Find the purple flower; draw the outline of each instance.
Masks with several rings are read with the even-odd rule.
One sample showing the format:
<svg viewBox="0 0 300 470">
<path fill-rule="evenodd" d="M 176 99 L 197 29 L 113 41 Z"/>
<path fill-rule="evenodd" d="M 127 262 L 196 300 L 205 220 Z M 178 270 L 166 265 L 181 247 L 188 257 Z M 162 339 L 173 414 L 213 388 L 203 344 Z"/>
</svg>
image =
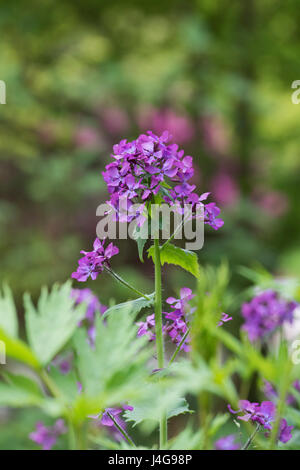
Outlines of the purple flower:
<svg viewBox="0 0 300 470">
<path fill-rule="evenodd" d="M 70 371 L 72 367 L 73 356 L 72 353 L 70 353 L 66 355 L 59 354 L 61 355 L 58 355 L 52 360 L 51 365 L 58 368 L 61 374 L 63 375 L 67 375 Z M 49 371 L 50 369 L 50 364 L 48 367 Z"/>
<path fill-rule="evenodd" d="M 43 450 L 50 450 L 55 444 L 59 435 L 66 433 L 67 430 L 65 426 L 64 420 L 60 419 L 52 426 L 47 427 L 41 422 L 36 422 L 36 430 L 29 434 L 29 438 L 42 447 Z"/>
<path fill-rule="evenodd" d="M 236 443 L 235 444 L 236 436 L 232 434 L 221 438 L 215 442 L 215 449 L 218 450 L 238 450 L 240 449 L 240 445 Z"/>
<path fill-rule="evenodd" d="M 250 421 L 258 423 L 262 427 L 267 430 L 266 436 L 268 436 L 271 429 L 276 416 L 276 408 L 275 404 L 271 401 L 263 401 L 261 404 L 257 403 L 252 403 L 247 400 L 240 400 L 239 405 L 240 409 L 236 411 L 232 410 L 231 406 L 229 404 L 228 407 L 229 411 L 234 414 L 244 413 L 236 418 L 245 421 Z M 292 436 L 291 433 L 293 426 L 288 426 L 286 420 L 282 418 L 280 425 L 278 439 L 284 443 L 291 439 Z"/>
<path fill-rule="evenodd" d="M 110 267 L 109 259 L 113 256 L 119 253 L 119 249 L 111 243 L 105 248 L 104 246 L 105 240 L 101 241 L 97 238 L 96 238 L 93 245 L 93 251 L 89 252 L 81 251 L 85 256 L 78 261 L 79 266 L 76 271 L 72 273 L 71 277 L 75 279 L 80 282 L 85 282 L 90 276 L 93 281 L 97 278 L 99 273 L 103 271 L 105 267 Z"/>
<path fill-rule="evenodd" d="M 77 305 L 83 303 L 85 303 L 87 307 L 85 317 L 79 324 L 79 326 L 85 326 L 87 330 L 89 341 L 92 347 L 94 345 L 96 332 L 95 326 L 95 322 L 97 314 L 103 315 L 107 309 L 107 307 L 101 304 L 96 296 L 92 292 L 90 289 L 86 288 L 84 289 L 72 289 L 71 293 L 71 297 L 75 299 L 75 304 Z"/>
<path fill-rule="evenodd" d="M 256 413 L 251 417 L 252 421 L 256 421 L 266 429 L 272 429 L 272 424 L 271 424 L 274 420 L 275 419 L 276 407 L 274 403 L 270 401 L 264 401 L 256 411 Z"/>
<path fill-rule="evenodd" d="M 124 437 L 119 431 L 115 425 L 113 418 L 122 429 L 126 430 L 126 425 L 120 415 L 126 410 L 132 411 L 134 408 L 131 406 L 125 404 L 118 408 L 107 408 L 101 413 L 94 415 L 88 416 L 93 419 L 98 420 L 97 424 L 101 427 L 104 426 L 109 428 L 115 438 L 118 440 L 124 439 Z"/>
<path fill-rule="evenodd" d="M 185 204 L 192 204 L 194 209 L 196 204 L 202 201 L 201 197 L 194 193 L 195 185 L 191 185 L 189 181 L 194 173 L 192 156 L 184 156 L 184 152 L 178 149 L 178 145 L 169 143 L 171 137 L 166 130 L 159 137 L 148 130 L 147 134 L 142 134 L 135 140 L 131 142 L 124 140 L 113 147 L 112 162 L 106 166 L 103 176 L 110 194 L 110 198 L 107 202 L 115 219 L 124 222 L 130 222 L 142 214 L 127 213 L 133 205 L 149 202 L 152 202 L 153 195 L 160 194 L 163 201 L 174 206 L 176 210 L 182 209 Z M 223 221 L 219 218 L 220 210 L 213 202 L 205 206 L 204 217 L 204 222 L 217 229 L 223 225 Z M 83 277 L 88 276 L 93 267 L 88 265 L 82 273 Z M 124 210 L 126 204 L 127 211 Z"/>
<path fill-rule="evenodd" d="M 287 421 L 284 419 L 282 419 L 280 423 L 279 431 L 279 435 L 278 439 L 283 443 L 287 443 L 292 437 L 291 430 L 295 427 L 293 426 L 288 426 Z"/>
<path fill-rule="evenodd" d="M 145 322 L 138 322 L 137 324 L 139 327 L 137 335 L 140 337 L 146 335 L 148 336 L 149 340 L 149 341 L 153 341 L 156 338 L 154 330 L 155 330 L 155 316 L 156 315 L 152 314 L 148 316 L 147 317 Z"/>
<path fill-rule="evenodd" d="M 191 289 L 186 287 L 184 287 L 180 289 L 180 297 L 181 298 L 177 299 L 173 297 L 166 298 L 166 302 L 174 308 L 178 310 L 182 310 L 184 313 L 185 308 L 187 304 L 191 299 L 195 297 L 194 293 L 193 295 Z"/>
<path fill-rule="evenodd" d="M 273 402 L 269 401 L 263 401 L 260 406 L 259 403 L 252 403 L 247 400 L 240 400 L 239 405 L 240 409 L 237 411 L 233 411 L 229 404 L 228 407 L 229 411 L 234 414 L 244 413 L 236 418 L 244 421 L 248 421 L 250 420 L 258 423 L 268 430 L 272 428 L 271 424 L 274 420 L 275 416 L 276 408 Z"/>
<path fill-rule="evenodd" d="M 248 333 L 249 340 L 253 342 L 255 340 L 264 338 L 269 333 L 271 333 L 285 322 L 293 322 L 293 315 L 294 311 L 298 305 L 296 302 L 289 302 L 279 297 L 278 293 L 272 290 L 267 290 L 257 295 L 248 303 L 244 303 L 242 306 L 242 314 L 245 320 L 245 322 L 242 328 Z"/>
<path fill-rule="evenodd" d="M 265 380 L 264 379 L 264 384 L 263 391 L 267 398 L 276 400 L 278 397 L 278 393 L 274 386 L 269 382 Z M 296 400 L 292 394 L 288 394 L 286 397 L 286 404 L 289 405 L 294 405 Z M 300 386 L 300 382 L 296 380 L 293 384 L 293 388 L 294 388 L 299 391 Z"/>
<path fill-rule="evenodd" d="M 163 327 L 163 334 L 169 336 L 172 342 L 178 346 L 181 342 L 188 329 L 187 322 L 187 318 L 194 312 L 195 308 L 188 308 L 188 303 L 194 296 L 190 288 L 185 287 L 180 290 L 180 298 L 178 299 L 170 297 L 165 301 L 175 309 L 170 312 L 163 312 L 164 315 L 167 321 Z M 139 327 L 138 336 L 148 335 L 149 341 L 154 341 L 156 337 L 155 334 L 155 315 L 154 314 L 147 316 L 146 321 L 137 323 Z M 190 350 L 189 344 L 190 340 L 189 334 L 187 335 L 180 348 L 187 352 Z"/>
<path fill-rule="evenodd" d="M 232 317 L 227 314 L 223 312 L 222 315 L 221 319 L 218 324 L 217 326 L 221 326 L 225 323 L 232 320 Z"/>
</svg>

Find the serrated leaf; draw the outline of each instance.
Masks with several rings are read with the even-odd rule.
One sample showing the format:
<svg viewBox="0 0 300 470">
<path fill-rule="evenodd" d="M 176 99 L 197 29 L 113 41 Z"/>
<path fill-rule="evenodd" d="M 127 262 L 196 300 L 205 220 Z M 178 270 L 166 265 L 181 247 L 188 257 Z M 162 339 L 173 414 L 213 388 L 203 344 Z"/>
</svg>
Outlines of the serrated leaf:
<svg viewBox="0 0 300 470">
<path fill-rule="evenodd" d="M 5 283 L 3 286 L 3 292 L 0 291 L 0 328 L 4 330 L 9 336 L 14 337 L 18 337 L 18 323 L 16 310 L 12 294 L 10 288 Z"/>
<path fill-rule="evenodd" d="M 86 308 L 85 304 L 74 306 L 74 299 L 70 297 L 71 289 L 71 284 L 68 282 L 61 286 L 54 285 L 51 292 L 49 294 L 47 288 L 43 288 L 39 299 L 37 308 L 35 308 L 29 295 L 25 294 L 24 298 L 26 327 L 27 334 L 30 346 L 36 354 L 43 365 L 47 365 L 72 336 L 80 320 L 84 317 Z"/>
<path fill-rule="evenodd" d="M 142 349 L 146 342 L 143 338 L 137 338 L 137 327 L 133 327 L 134 317 L 130 308 L 124 306 L 115 310 L 114 315 L 110 315 L 105 319 L 99 315 L 96 320 L 96 333 L 95 346 L 91 348 L 86 338 L 86 332 L 82 329 L 78 329 L 73 340 L 76 353 L 76 366 L 82 387 L 82 393 L 74 407 L 74 414 L 78 420 L 83 419 L 87 410 L 91 413 L 97 404 L 98 413 L 105 407 L 116 405 L 140 396 L 143 392 L 143 387 L 148 377 L 147 362 L 152 352 L 147 349 Z"/>
<path fill-rule="evenodd" d="M 192 274 L 197 278 L 201 277 L 199 268 L 197 255 L 193 252 L 176 246 L 170 243 L 169 243 L 161 247 L 160 254 L 161 264 L 164 265 L 165 263 L 177 265 L 181 267 Z M 148 256 L 154 260 L 154 246 L 151 246 L 148 251 Z"/>
<path fill-rule="evenodd" d="M 102 317 L 104 318 L 114 313 L 118 312 L 122 310 L 128 310 L 130 311 L 132 316 L 134 317 L 138 313 L 144 308 L 152 306 L 154 304 L 155 294 L 156 293 L 151 293 L 153 294 L 149 294 L 146 296 L 150 299 L 148 300 L 143 297 L 133 300 L 118 304 L 111 307 L 107 310 L 106 311 Z"/>
<path fill-rule="evenodd" d="M 170 394 L 166 400 L 159 394 L 159 385 L 154 391 L 155 395 L 151 397 L 149 393 L 142 401 L 130 402 L 134 409 L 131 411 L 125 411 L 124 416 L 127 422 L 132 422 L 134 426 L 146 420 L 149 420 L 159 422 L 162 413 L 166 413 L 168 419 L 186 413 L 192 413 L 185 399 L 174 395 Z"/>
</svg>

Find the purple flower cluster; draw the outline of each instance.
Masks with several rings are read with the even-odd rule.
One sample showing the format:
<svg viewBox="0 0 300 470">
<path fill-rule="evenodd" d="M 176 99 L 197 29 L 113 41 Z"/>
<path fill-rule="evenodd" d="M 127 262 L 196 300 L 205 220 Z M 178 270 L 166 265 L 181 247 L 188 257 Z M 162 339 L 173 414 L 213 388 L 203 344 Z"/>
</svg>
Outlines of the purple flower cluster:
<svg viewBox="0 0 300 470">
<path fill-rule="evenodd" d="M 289 302 L 279 297 L 278 293 L 272 290 L 267 290 L 257 295 L 248 303 L 244 303 L 242 306 L 242 314 L 245 320 L 245 322 L 242 328 L 248 333 L 249 340 L 253 341 L 264 338 L 268 333 L 272 333 L 276 328 L 280 326 L 285 322 L 293 322 L 293 315 L 294 311 L 298 305 L 297 303 L 293 301 Z"/>
<path fill-rule="evenodd" d="M 78 267 L 76 271 L 72 273 L 71 277 L 75 279 L 80 282 L 85 282 L 90 276 L 92 280 L 95 280 L 102 271 L 106 268 L 110 268 L 110 263 L 109 261 L 111 257 L 119 253 L 119 249 L 110 242 L 105 249 L 105 240 L 100 241 L 98 238 L 96 238 L 93 245 L 93 249 L 90 253 L 82 250 L 81 253 L 85 255 L 78 261 Z"/>
<path fill-rule="evenodd" d="M 276 408 L 275 404 L 271 401 L 263 401 L 261 404 L 257 403 L 252 403 L 247 400 L 239 400 L 239 410 L 234 411 L 229 404 L 228 407 L 229 411 L 234 414 L 242 413 L 243 414 L 236 417 L 239 419 L 245 421 L 249 421 L 256 422 L 266 430 L 269 431 L 272 429 L 272 423 L 274 422 L 276 414 Z M 294 426 L 288 426 L 286 420 L 282 419 L 280 423 L 280 428 L 278 438 L 281 442 L 285 443 L 292 438 L 291 431 Z"/>
<path fill-rule="evenodd" d="M 232 434 L 227 436 L 226 436 L 219 439 L 215 442 L 215 449 L 218 450 L 238 450 L 240 449 L 240 445 L 235 442 L 236 438 L 236 436 Z"/>
<path fill-rule="evenodd" d="M 50 450 L 56 443 L 58 436 L 67 432 L 66 426 L 65 425 L 64 420 L 60 419 L 55 422 L 55 425 L 46 427 L 42 422 L 36 422 L 36 430 L 29 434 L 29 438 L 36 443 L 41 446 L 43 450 Z"/>
<path fill-rule="evenodd" d="M 171 297 L 167 298 L 166 301 L 173 309 L 171 312 L 164 312 L 165 317 L 167 321 L 165 328 L 173 343 L 175 343 L 177 347 L 181 342 L 188 329 L 188 318 L 195 310 L 195 308 L 190 308 L 189 303 L 190 300 L 195 297 L 191 289 L 185 287 L 180 290 L 180 298 L 178 299 Z M 187 336 L 181 346 L 184 351 L 188 352 L 190 349 L 189 342 L 190 344 L 190 338 L 191 337 Z"/>
<path fill-rule="evenodd" d="M 106 202 L 112 207 L 116 220 L 131 222 L 135 219 L 140 218 L 139 225 L 145 220 L 142 215 L 146 202 L 153 202 L 153 197 L 159 193 L 163 201 L 178 208 L 182 208 L 184 204 L 189 204 L 193 207 L 207 198 L 210 193 L 206 193 L 199 197 L 194 191 L 196 185 L 191 185 L 189 181 L 194 173 L 192 156 L 184 156 L 184 151 L 178 149 L 177 145 L 168 143 L 171 137 L 165 130 L 160 137 L 148 130 L 147 135 L 143 134 L 130 143 L 124 140 L 113 147 L 112 157 L 114 161 L 107 165 L 103 176 L 110 194 L 110 200 Z M 213 203 L 205 205 L 204 214 L 204 222 L 210 225 L 216 230 L 223 225 L 223 221 L 218 218 L 221 210 Z M 131 211 L 133 204 L 141 204 L 139 211 Z"/>
<path fill-rule="evenodd" d="M 181 342 L 188 329 L 187 322 L 187 317 L 193 313 L 194 309 L 189 308 L 188 303 L 194 296 L 190 288 L 185 287 L 180 290 L 180 298 L 169 297 L 166 301 L 174 309 L 170 312 L 163 312 L 167 321 L 163 328 L 163 334 L 167 334 L 171 338 L 172 342 L 178 346 Z M 148 335 L 149 341 L 155 341 L 155 314 L 147 316 L 147 317 L 145 322 L 138 322 L 139 329 L 138 332 L 138 336 Z M 181 346 L 184 351 L 188 352 L 190 348 L 189 347 L 190 338 L 187 336 Z"/>
<path fill-rule="evenodd" d="M 95 327 L 96 314 L 104 314 L 107 309 L 107 307 L 101 304 L 98 299 L 89 288 L 84 289 L 72 289 L 71 293 L 71 297 L 75 299 L 75 304 L 80 304 L 84 302 L 87 307 L 85 317 L 79 324 L 79 326 L 86 326 L 87 330 L 89 341 L 92 346 L 94 345 L 96 332 Z"/>
</svg>

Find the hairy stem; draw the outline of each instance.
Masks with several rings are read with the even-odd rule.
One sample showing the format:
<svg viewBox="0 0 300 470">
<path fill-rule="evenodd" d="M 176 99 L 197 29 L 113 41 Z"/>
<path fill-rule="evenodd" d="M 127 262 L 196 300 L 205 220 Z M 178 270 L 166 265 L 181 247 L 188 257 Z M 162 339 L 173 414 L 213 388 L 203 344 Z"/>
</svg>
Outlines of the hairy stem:
<svg viewBox="0 0 300 470">
<path fill-rule="evenodd" d="M 260 425 L 258 422 L 256 428 L 252 434 L 248 439 L 244 446 L 243 446 L 241 450 L 247 450 L 250 446 L 252 442 L 258 431 L 259 431 Z"/>
<path fill-rule="evenodd" d="M 133 447 L 136 447 L 133 441 L 128 434 L 117 422 L 114 418 L 112 414 L 110 414 L 107 410 L 107 414 L 109 417 L 113 422 L 115 426 L 122 435 L 127 442 Z"/>
<path fill-rule="evenodd" d="M 151 300 L 150 297 L 143 293 L 138 290 L 126 281 L 120 276 L 111 269 L 112 268 L 105 267 L 106 271 L 111 275 L 119 282 L 134 292 L 138 295 L 145 298 L 147 300 Z"/>
<path fill-rule="evenodd" d="M 155 276 L 155 326 L 156 340 L 157 356 L 158 368 L 160 369 L 164 368 L 164 345 L 163 341 L 162 320 L 162 293 L 161 270 L 160 251 L 159 240 L 155 238 L 154 243 L 154 254 Z M 160 419 L 160 449 L 164 449 L 166 447 L 167 439 L 167 419 L 165 414 L 163 414 Z"/>
<path fill-rule="evenodd" d="M 169 362 L 169 365 L 171 365 L 174 361 L 177 356 L 178 353 L 180 352 L 181 348 L 185 341 L 189 333 L 189 328 L 183 336 L 181 340 L 173 354 Z"/>
</svg>

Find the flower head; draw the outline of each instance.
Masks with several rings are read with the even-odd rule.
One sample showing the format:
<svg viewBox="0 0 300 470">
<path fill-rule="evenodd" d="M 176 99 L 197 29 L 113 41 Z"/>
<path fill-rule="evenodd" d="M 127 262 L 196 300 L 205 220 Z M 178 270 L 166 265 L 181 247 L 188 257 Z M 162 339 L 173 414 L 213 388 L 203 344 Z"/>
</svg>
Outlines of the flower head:
<svg viewBox="0 0 300 470">
<path fill-rule="evenodd" d="M 42 447 L 43 450 L 50 450 L 55 444 L 59 435 L 66 433 L 67 430 L 65 426 L 64 420 L 60 419 L 52 426 L 47 427 L 41 422 L 36 422 L 36 430 L 30 433 L 29 438 Z"/>
<path fill-rule="evenodd" d="M 260 404 L 258 403 L 252 403 L 247 400 L 240 400 L 239 405 L 239 410 L 234 411 L 229 404 L 228 407 L 229 411 L 234 414 L 242 413 L 243 414 L 236 417 L 239 419 L 245 421 L 250 421 L 255 422 L 266 430 L 267 430 L 266 437 L 272 429 L 272 428 L 276 415 L 276 408 L 275 404 L 271 401 L 264 401 Z M 286 419 L 282 419 L 280 423 L 278 438 L 283 444 L 292 438 L 291 431 L 293 428 L 293 426 L 288 426 Z"/>
<path fill-rule="evenodd" d="M 109 261 L 111 257 L 119 253 L 119 249 L 110 242 L 105 249 L 105 240 L 101 241 L 97 238 L 96 238 L 93 245 L 93 249 L 91 252 L 81 251 L 81 253 L 85 255 L 78 262 L 79 265 L 76 271 L 72 273 L 71 277 L 75 279 L 80 282 L 85 282 L 90 276 L 92 280 L 95 280 L 105 267 L 110 267 L 110 263 Z"/>
<path fill-rule="evenodd" d="M 185 204 L 195 205 L 208 197 L 201 198 L 194 192 L 195 186 L 189 183 L 194 173 L 192 156 L 184 156 L 183 150 L 179 150 L 178 145 L 170 143 L 171 137 L 165 130 L 160 137 L 150 131 L 146 134 L 142 134 L 135 140 L 131 142 L 124 140 L 113 147 L 112 162 L 106 166 L 103 176 L 110 194 L 110 198 L 107 202 L 117 220 L 130 222 L 142 214 L 136 214 L 130 209 L 137 203 L 144 204 L 152 201 L 154 195 L 160 193 L 162 200 L 178 209 Z M 204 222 L 217 229 L 223 225 L 223 221 L 218 218 L 221 210 L 213 203 L 205 205 Z M 126 204 L 126 211 L 123 210 Z"/>
<path fill-rule="evenodd" d="M 240 409 L 237 411 L 233 411 L 229 404 L 228 407 L 229 411 L 234 414 L 244 413 L 236 418 L 245 421 L 256 421 L 266 429 L 271 429 L 271 424 L 275 417 L 276 408 L 273 402 L 269 401 L 263 401 L 260 406 L 259 403 L 252 403 L 247 400 L 240 400 L 239 405 Z"/>
</svg>

